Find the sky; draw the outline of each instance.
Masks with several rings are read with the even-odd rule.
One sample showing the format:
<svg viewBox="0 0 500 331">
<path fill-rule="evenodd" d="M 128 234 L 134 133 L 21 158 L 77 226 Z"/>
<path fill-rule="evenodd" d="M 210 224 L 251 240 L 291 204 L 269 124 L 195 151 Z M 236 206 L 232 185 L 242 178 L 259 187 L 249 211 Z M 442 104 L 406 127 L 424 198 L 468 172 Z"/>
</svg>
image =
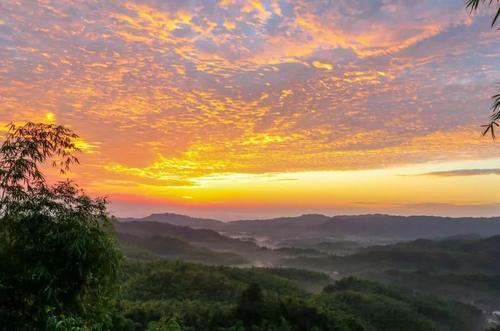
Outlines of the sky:
<svg viewBox="0 0 500 331">
<path fill-rule="evenodd" d="M 143 0 L 137 1 L 1 0 L 0 5 L 0 138 L 6 134 L 6 123 L 40 122 L 64 125 L 79 133 L 80 164 L 68 175 L 93 196 L 108 196 L 112 213 L 121 216 L 144 216 L 154 212 L 173 212 L 224 219 L 257 218 L 308 213 L 343 214 L 379 213 L 466 216 L 500 215 L 500 143 L 481 135 L 480 125 L 488 121 L 491 96 L 496 92 L 500 62 L 500 32 L 490 28 L 492 12 L 484 9 L 470 16 L 461 0 L 219 0 Z"/>
</svg>

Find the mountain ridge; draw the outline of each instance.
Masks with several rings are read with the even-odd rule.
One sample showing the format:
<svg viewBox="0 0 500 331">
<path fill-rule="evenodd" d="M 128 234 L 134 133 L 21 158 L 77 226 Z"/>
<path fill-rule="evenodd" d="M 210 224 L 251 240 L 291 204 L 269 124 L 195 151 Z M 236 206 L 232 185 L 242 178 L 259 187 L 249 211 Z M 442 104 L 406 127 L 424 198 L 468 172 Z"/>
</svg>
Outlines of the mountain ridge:
<svg viewBox="0 0 500 331">
<path fill-rule="evenodd" d="M 269 219 L 251 220 L 243 220 L 226 222 L 210 219 L 203 219 L 182 215 L 168 213 L 164 214 L 156 214 L 140 219 L 121 219 L 120 222 L 153 222 L 181 226 L 185 226 L 195 229 L 209 229 L 231 237 L 246 237 L 263 238 L 272 242 L 292 238 L 308 238 L 331 237 L 337 240 L 346 238 L 365 239 L 413 240 L 418 238 L 431 239 L 461 235 L 493 235 L 500 234 L 500 217 L 462 217 L 458 218 L 434 216 L 403 216 L 379 214 L 329 216 L 318 214 L 306 214 L 294 217 L 282 217 Z"/>
</svg>

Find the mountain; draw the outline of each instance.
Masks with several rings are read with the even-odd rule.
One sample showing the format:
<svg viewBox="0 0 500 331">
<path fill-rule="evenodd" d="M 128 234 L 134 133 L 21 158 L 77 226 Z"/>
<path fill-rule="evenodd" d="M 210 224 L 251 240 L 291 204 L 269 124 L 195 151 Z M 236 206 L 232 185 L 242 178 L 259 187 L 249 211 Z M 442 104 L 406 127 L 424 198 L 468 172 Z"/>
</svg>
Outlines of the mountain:
<svg viewBox="0 0 500 331">
<path fill-rule="evenodd" d="M 329 216 L 317 214 L 307 214 L 295 217 L 282 217 L 270 219 L 234 221 L 226 223 L 224 230 L 226 233 L 239 234 L 245 234 L 257 237 L 282 238 L 292 238 L 308 232 L 313 228 L 319 227 L 323 224 L 331 219 Z"/>
<path fill-rule="evenodd" d="M 473 235 L 488 236 L 500 234 L 500 217 L 492 218 L 457 218 L 426 216 L 397 216 L 376 214 L 370 215 L 338 216 L 331 217 L 318 214 L 308 214 L 295 217 L 286 217 L 258 220 L 243 220 L 227 222 L 223 222 L 211 219 L 203 219 L 167 213 L 168 214 L 156 214 L 140 219 L 121 219 L 122 222 L 156 222 L 174 225 L 188 226 L 195 229 L 207 229 L 216 231 L 231 237 L 252 237 L 260 242 L 273 245 L 280 241 L 290 239 L 329 238 L 336 240 L 347 240 L 376 242 L 382 240 L 413 240 L 421 238 L 432 239 L 454 236 Z"/>
<path fill-rule="evenodd" d="M 317 230 L 321 232 L 353 237 L 392 238 L 403 240 L 409 240 L 423 238 L 433 239 L 434 238 L 475 234 L 485 236 L 500 234 L 500 218 L 457 218 L 426 216 L 411 216 L 405 217 L 401 216 L 381 215 L 377 214 L 375 215 L 345 216 L 337 216 L 319 226 Z"/>
<path fill-rule="evenodd" d="M 231 251 L 245 251 L 258 250 L 259 248 L 255 243 L 231 238 L 223 235 L 213 230 L 205 229 L 194 229 L 189 227 L 172 225 L 167 223 L 163 223 L 147 221 L 114 221 L 113 225 L 116 231 L 121 234 L 127 234 L 142 238 L 151 238 L 159 236 L 168 236 L 182 239 L 192 244 L 209 248 L 214 250 Z"/>
<path fill-rule="evenodd" d="M 293 238 L 324 238 L 331 237 L 340 240 L 349 239 L 359 241 L 366 240 L 370 241 L 382 239 L 391 240 L 413 240 L 421 238 L 431 239 L 450 236 L 475 234 L 484 236 L 500 234 L 500 218 L 456 218 L 425 216 L 396 216 L 375 214 L 371 215 L 341 216 L 328 217 L 320 215 L 305 215 L 296 218 L 255 221 L 247 221 L 229 222 L 226 232 L 243 232 L 249 235 L 265 236 L 273 240 L 281 240 Z"/>
<path fill-rule="evenodd" d="M 218 229 L 222 230 L 226 224 L 221 221 L 210 219 L 200 218 L 196 218 L 184 215 L 175 214 L 171 213 L 162 213 L 160 214 L 152 214 L 149 216 L 142 218 L 121 218 L 117 220 L 124 222 L 136 221 L 140 221 L 166 223 L 179 226 L 187 226 L 196 229 L 202 228 L 207 229 Z"/>
</svg>

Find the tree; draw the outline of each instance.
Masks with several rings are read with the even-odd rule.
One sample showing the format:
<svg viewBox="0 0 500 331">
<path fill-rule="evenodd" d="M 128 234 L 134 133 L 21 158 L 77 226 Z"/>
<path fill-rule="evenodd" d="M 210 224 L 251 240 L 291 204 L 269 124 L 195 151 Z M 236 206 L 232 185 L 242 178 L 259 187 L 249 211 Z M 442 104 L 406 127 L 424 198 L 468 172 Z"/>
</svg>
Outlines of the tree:
<svg viewBox="0 0 500 331">
<path fill-rule="evenodd" d="M 498 8 L 496 9 L 496 13 L 492 21 L 491 26 L 494 27 L 497 22 L 499 17 L 500 17 L 500 0 L 467 0 L 466 3 L 467 8 L 472 12 L 477 10 L 478 9 L 480 4 L 486 4 L 490 6 L 494 5 L 494 3 L 496 3 Z"/>
<path fill-rule="evenodd" d="M 79 150 L 75 144 L 77 135 L 62 126 L 28 123 L 19 127 L 13 124 L 8 125 L 9 133 L 0 148 L 0 217 L 9 213 L 9 210 L 35 196 L 38 191 L 48 188 L 44 175 L 38 167 L 52 157 L 52 165 L 59 168 L 60 172 L 64 173 L 71 165 L 79 161 L 73 154 Z"/>
<path fill-rule="evenodd" d="M 495 133 L 494 129 L 499 126 L 498 122 L 500 119 L 500 92 L 492 97 L 493 101 L 491 108 L 492 112 L 489 123 L 483 126 L 485 129 L 483 135 L 487 135 L 489 131 L 494 139 L 495 137 Z M 500 0 L 467 0 L 466 4 L 468 9 L 472 12 L 478 10 L 480 4 L 486 4 L 490 7 L 492 6 L 496 6 L 496 13 L 493 19 L 491 25 L 493 29 L 498 22 L 500 15 Z"/>
<path fill-rule="evenodd" d="M 173 318 L 167 321 L 166 319 L 162 318 L 161 320 L 157 322 L 150 322 L 146 330 L 147 331 L 182 331 L 182 327 L 177 322 L 175 318 Z"/>
<path fill-rule="evenodd" d="M 242 293 L 237 306 L 235 310 L 235 314 L 237 318 L 243 322 L 245 326 L 259 325 L 265 320 L 266 314 L 266 304 L 264 300 L 264 296 L 261 287 L 256 283 L 251 283 Z"/>
<path fill-rule="evenodd" d="M 54 330 L 59 328 L 75 330 L 96 329 L 105 329 L 110 318 L 108 312 L 117 289 L 117 281 L 121 256 L 110 233 L 110 224 L 106 206 L 106 200 L 102 198 L 92 199 L 69 180 L 49 185 L 40 167 L 49 160 L 63 173 L 79 160 L 73 154 L 79 150 L 75 144 L 76 134 L 61 126 L 29 123 L 20 127 L 10 125 L 8 134 L 0 149 L 0 324 L 10 330 Z"/>
</svg>

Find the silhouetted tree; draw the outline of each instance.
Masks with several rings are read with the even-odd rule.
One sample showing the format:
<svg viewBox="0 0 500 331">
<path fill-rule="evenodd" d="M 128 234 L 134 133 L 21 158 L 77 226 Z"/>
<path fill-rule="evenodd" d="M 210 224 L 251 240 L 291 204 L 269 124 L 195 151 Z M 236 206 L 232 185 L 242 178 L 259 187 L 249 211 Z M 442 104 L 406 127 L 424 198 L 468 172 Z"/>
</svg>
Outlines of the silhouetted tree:
<svg viewBox="0 0 500 331">
<path fill-rule="evenodd" d="M 30 123 L 20 127 L 10 125 L 8 134 L 0 149 L 0 325 L 8 330 L 68 330 L 88 328 L 105 329 L 110 319 L 108 309 L 113 302 L 121 256 L 109 231 L 109 223 L 105 198 L 92 199 L 69 180 L 50 186 L 39 167 L 49 161 L 62 172 L 68 170 L 71 164 L 79 162 L 73 154 L 78 150 L 75 144 L 76 135 L 65 127 Z"/>
<path fill-rule="evenodd" d="M 492 97 L 493 102 L 491 107 L 492 113 L 490 117 L 490 123 L 482 126 L 485 128 L 483 135 L 486 135 L 489 131 L 494 139 L 495 137 L 495 133 L 494 128 L 499 126 L 498 122 L 500 119 L 500 93 Z M 468 9 L 472 12 L 477 10 L 480 4 L 484 4 L 490 7 L 496 7 L 494 12 L 496 12 L 491 24 L 493 29 L 497 23 L 500 16 L 500 0 L 467 0 L 466 4 Z"/>
<path fill-rule="evenodd" d="M 62 173 L 69 169 L 70 165 L 79 162 L 73 154 L 79 150 L 75 143 L 77 135 L 64 127 L 39 123 L 29 123 L 19 127 L 13 124 L 8 125 L 9 133 L 0 148 L 0 217 L 6 214 L 17 206 L 36 196 L 39 191 L 45 190 L 49 187 L 39 166 L 52 158 L 52 165 L 59 168 Z"/>
</svg>

